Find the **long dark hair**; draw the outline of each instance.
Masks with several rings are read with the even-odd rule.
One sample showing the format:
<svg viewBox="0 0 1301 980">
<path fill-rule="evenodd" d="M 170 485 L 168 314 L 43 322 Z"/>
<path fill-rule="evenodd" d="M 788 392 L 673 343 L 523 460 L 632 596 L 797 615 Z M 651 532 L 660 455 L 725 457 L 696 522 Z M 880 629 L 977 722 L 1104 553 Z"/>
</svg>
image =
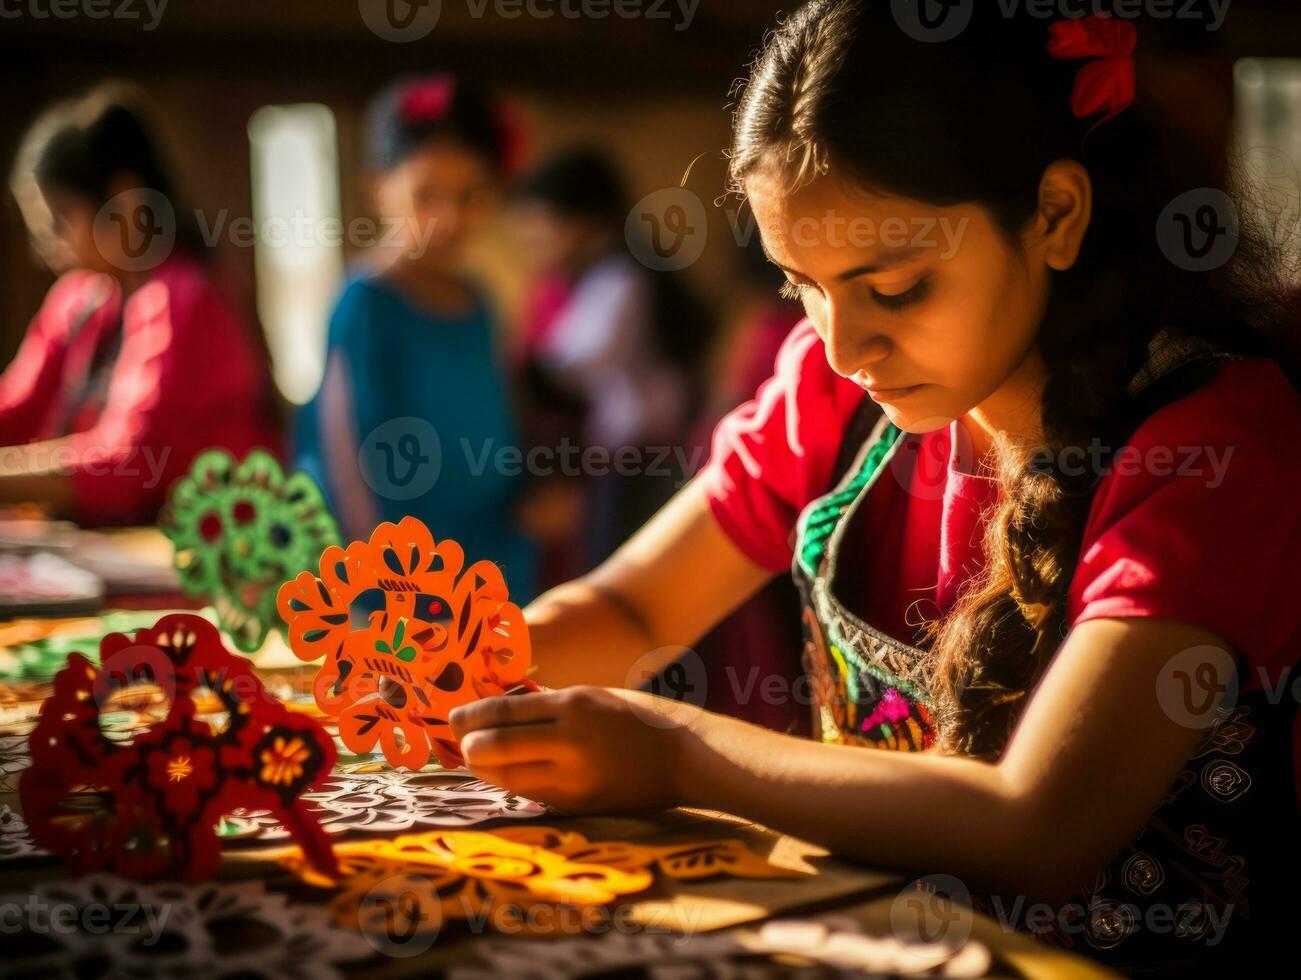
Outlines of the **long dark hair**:
<svg viewBox="0 0 1301 980">
<path fill-rule="evenodd" d="M 953 39 L 933 44 L 901 30 L 885 0 L 813 0 L 776 29 L 758 57 L 735 112 L 730 178 L 738 191 L 749 174 L 775 165 L 797 184 L 828 170 L 875 189 L 940 206 L 979 203 L 1011 242 L 1036 210 L 1039 181 L 1048 164 L 1063 158 L 1080 161 L 1093 183 L 1093 216 L 1075 266 L 1054 276 L 1037 343 L 1049 375 L 1042 401 L 1043 453 L 1017 453 L 1003 444 L 1002 502 L 986 527 L 986 569 L 929 635 L 938 670 L 935 690 L 938 743 L 943 751 L 996 758 L 1063 634 L 1066 600 L 1096 477 L 1074 477 L 1041 460 L 1061 460 L 1060 450 L 1120 431 L 1129 405 L 1127 386 L 1146 360 L 1149 344 L 1164 327 L 1230 352 L 1274 357 L 1297 383 L 1291 311 L 1281 302 L 1273 265 L 1279 251 L 1244 219 L 1233 260 L 1212 272 L 1189 272 L 1165 257 L 1154 231 L 1162 209 L 1184 191 L 1216 184 L 1209 161 L 1153 121 L 1142 101 L 1093 129 L 1070 110 L 1069 93 L 1080 63 L 1048 56 L 1049 21 L 1026 13 L 1006 17 L 997 3 L 975 3 L 970 24 Z"/>
<path fill-rule="evenodd" d="M 209 259 L 211 250 L 200 232 L 192 210 L 182 206 L 175 170 L 158 140 L 142 95 L 129 85 L 109 82 L 100 85 L 82 97 L 59 102 L 44 111 L 28 129 L 18 155 L 11 181 L 16 190 L 25 180 L 33 180 L 42 191 L 56 190 L 73 195 L 99 208 L 110 199 L 114 182 L 126 176 L 170 202 L 176 224 L 175 248 L 197 259 Z"/>
</svg>

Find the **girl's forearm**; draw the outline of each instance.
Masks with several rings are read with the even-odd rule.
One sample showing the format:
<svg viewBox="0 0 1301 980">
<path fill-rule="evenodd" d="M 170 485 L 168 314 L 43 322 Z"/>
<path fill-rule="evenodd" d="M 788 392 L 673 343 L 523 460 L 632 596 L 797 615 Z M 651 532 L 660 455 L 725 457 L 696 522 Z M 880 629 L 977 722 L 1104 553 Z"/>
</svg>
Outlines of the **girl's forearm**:
<svg viewBox="0 0 1301 980">
<path fill-rule="evenodd" d="M 836 853 L 886 868 L 917 874 L 943 870 L 964 880 L 971 888 L 1028 895 L 1049 900 L 1067 897 L 1077 884 L 1067 855 L 1060 850 L 1067 845 L 1038 821 L 1008 783 L 997 765 L 928 753 L 899 753 L 871 748 L 823 744 L 780 735 L 731 718 L 701 712 L 697 722 L 681 731 L 681 795 L 686 804 L 727 811 L 824 846 Z"/>
<path fill-rule="evenodd" d="M 630 672 L 639 659 L 657 646 L 655 639 L 633 609 L 610 593 L 584 578 L 554 587 L 529 605 L 526 613 L 537 671 L 534 677 L 540 684 L 556 688 L 584 684 L 618 687 L 628 686 Z"/>
<path fill-rule="evenodd" d="M 712 515 L 704 490 L 696 480 L 686 486 L 616 553 L 582 579 L 553 588 L 526 609 L 539 683 L 554 687 L 582 684 L 619 687 L 641 686 L 652 671 L 667 665 L 772 577 L 772 573 L 753 564 L 725 535 Z"/>
</svg>

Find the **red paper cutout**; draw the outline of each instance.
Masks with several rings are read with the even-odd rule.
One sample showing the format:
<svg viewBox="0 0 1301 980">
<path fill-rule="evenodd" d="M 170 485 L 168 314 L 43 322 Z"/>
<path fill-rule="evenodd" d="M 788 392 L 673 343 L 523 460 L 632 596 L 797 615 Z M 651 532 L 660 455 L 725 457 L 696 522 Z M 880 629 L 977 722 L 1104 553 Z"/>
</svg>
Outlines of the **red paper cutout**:
<svg viewBox="0 0 1301 980">
<path fill-rule="evenodd" d="M 368 753 L 380 746 L 391 765 L 420 770 L 434 754 L 445 767 L 460 766 L 463 758 L 446 722 L 453 707 L 522 686 L 537 689 L 526 677 L 532 652 L 520 607 L 510 602 L 503 575 L 494 563 L 481 560 L 464 569 L 464 550 L 451 539 L 436 542 L 425 524 L 409 516 L 396 525 L 387 522 L 375 529 L 369 541 L 328 548 L 321 556 L 319 577 L 306 571 L 280 588 L 277 607 L 289 628 L 288 643 L 298 657 L 307 661 L 325 658 L 314 685 L 317 703 L 328 715 L 338 718 L 340 739 L 353 752 Z"/>
<path fill-rule="evenodd" d="M 324 872 L 337 866 L 327 837 L 298 796 L 326 779 L 337 756 L 332 742 L 316 720 L 290 710 L 267 692 L 247 661 L 225 650 L 216 627 L 194 614 L 172 614 L 130 638 L 117 632 L 104 638 L 100 650 L 102 670 L 96 670 L 83 655 L 74 653 L 54 680 L 54 688 L 28 741 L 33 765 L 20 777 L 19 790 L 31 836 L 40 846 L 62 855 L 74 873 L 105 869 L 130 877 L 180 876 L 191 882 L 209 877 L 220 861 L 220 841 L 214 829 L 222 815 L 242 806 L 271 810 L 297 838 L 309 863 Z M 158 686 L 172 701 L 166 718 L 136 734 L 129 744 L 108 740 L 100 729 L 100 711 L 123 688 L 143 681 Z M 214 701 L 222 708 L 219 725 L 197 716 L 196 701 Z"/>
</svg>

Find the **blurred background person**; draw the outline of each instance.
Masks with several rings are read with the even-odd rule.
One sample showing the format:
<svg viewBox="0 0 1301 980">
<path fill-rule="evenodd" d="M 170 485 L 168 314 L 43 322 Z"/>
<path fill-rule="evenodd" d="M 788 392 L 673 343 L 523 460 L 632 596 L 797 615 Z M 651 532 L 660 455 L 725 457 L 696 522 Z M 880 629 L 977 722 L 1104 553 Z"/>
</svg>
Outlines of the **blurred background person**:
<svg viewBox="0 0 1301 980">
<path fill-rule="evenodd" d="M 325 374 L 319 391 L 301 412 L 296 429 L 296 462 L 324 487 L 346 540 L 368 537 L 375 524 L 412 515 L 426 523 L 437 538 L 450 537 L 462 543 L 468 560 L 491 559 L 502 566 L 514 598 L 534 595 L 535 553 L 529 541 L 516 529 L 512 515 L 522 483 L 522 464 L 502 465 L 501 449 L 520 446 L 496 347 L 496 321 L 485 294 L 460 271 L 463 247 L 483 225 L 515 148 L 516 136 L 489 95 L 457 76 L 437 74 L 402 79 L 377 96 L 369 114 L 366 156 L 374 202 L 387 244 L 376 247 L 342 292 L 330 320 Z"/>
<path fill-rule="evenodd" d="M 691 420 L 702 402 L 701 368 L 713 334 L 712 319 L 677 273 L 652 270 L 637 261 L 624 233 L 629 204 L 619 175 L 604 153 L 581 147 L 552 156 L 526 177 L 514 196 L 513 227 L 536 276 L 526 304 L 521 372 L 532 422 L 528 443 L 556 448 L 564 438 L 575 441 L 588 461 L 580 484 L 563 476 L 538 490 L 531 501 L 531 513 L 544 535 L 563 543 L 574 564 L 565 575 L 595 566 L 636 530 L 669 498 L 685 477 L 680 461 L 691 456 L 686 442 Z M 634 466 L 613 465 L 621 449 Z M 576 527 L 568 528 L 556 515 L 574 515 Z M 582 505 L 565 507 L 554 500 L 566 496 Z"/>
<path fill-rule="evenodd" d="M 805 315 L 801 305 L 781 295 L 780 290 L 786 279 L 784 273 L 767 258 L 756 228 L 751 224 L 744 240 L 736 251 L 734 283 L 722 321 L 719 340 L 712 355 L 706 403 L 703 411 L 696 421 L 700 431 L 698 438 L 706 443 L 716 423 L 733 408 L 754 396 L 759 386 L 771 376 L 780 346 L 794 327 Z"/>
<path fill-rule="evenodd" d="M 798 591 L 788 576 L 777 576 L 694 645 L 704 665 L 707 709 L 734 715 L 779 731 L 806 733 L 809 727 L 806 706 L 793 699 L 766 699 L 750 695 L 756 678 L 779 677 L 795 691 L 801 671 Z M 768 260 L 753 222 L 740 225 L 734 267 L 734 285 L 720 332 L 721 338 L 711 356 L 705 406 L 695 421 L 694 445 L 709 445 L 714 426 L 732 409 L 756 396 L 757 389 L 772 376 L 781 344 L 804 316 L 803 306 L 779 294 L 786 276 Z"/>
<path fill-rule="evenodd" d="M 172 482 L 201 450 L 221 445 L 239 456 L 256 447 L 277 448 L 277 402 L 261 332 L 236 312 L 216 285 L 208 263 L 209 253 L 191 213 L 181 206 L 175 174 L 164 158 L 134 93 L 120 86 L 101 86 L 82 98 L 57 104 L 38 118 L 24 137 L 10 181 L 34 246 L 58 279 L 28 329 L 0 384 L 0 503 L 36 502 L 85 526 L 152 522 Z"/>
</svg>

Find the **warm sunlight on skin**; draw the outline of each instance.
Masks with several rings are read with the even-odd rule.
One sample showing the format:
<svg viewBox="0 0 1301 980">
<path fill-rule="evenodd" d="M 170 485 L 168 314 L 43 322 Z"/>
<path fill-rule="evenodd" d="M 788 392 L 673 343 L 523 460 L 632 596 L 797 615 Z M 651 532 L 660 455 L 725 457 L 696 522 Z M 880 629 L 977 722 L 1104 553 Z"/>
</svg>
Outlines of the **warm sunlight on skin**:
<svg viewBox="0 0 1301 980">
<path fill-rule="evenodd" d="M 1192 670 L 1223 669 L 1229 644 L 1200 626 L 1158 619 L 1096 619 L 1075 626 L 1031 697 L 1004 755 L 997 763 L 930 752 L 906 753 L 801 740 L 641 692 L 617 690 L 666 649 L 689 646 L 772 577 L 740 551 L 715 520 L 705 487 L 693 481 L 606 562 L 583 578 L 554 588 L 525 609 L 540 682 L 563 690 L 485 699 L 455 709 L 449 719 L 469 767 L 480 777 L 568 812 L 606 812 L 681 803 L 734 813 L 880 867 L 909 872 L 940 868 L 978 887 L 1063 902 L 1096 876 L 1143 825 L 1205 733 L 1168 714 L 1160 701 L 1174 658 L 1200 651 Z M 893 422 L 919 433 L 961 418 L 976 450 L 987 450 L 997 432 L 1034 439 L 1042 369 L 1034 350 L 1051 272 L 1073 265 L 1090 216 L 1091 186 L 1082 166 L 1062 160 L 1044 171 L 1037 210 L 1020 234 L 1020 249 L 1005 240 L 978 206 L 935 208 L 848 190 L 828 176 L 789 196 L 757 177 L 746 185 L 768 252 L 798 285 L 832 368 L 874 392 Z M 851 241 L 847 221 L 857 218 L 933 227 L 935 244 L 886 267 L 890 243 Z M 893 828 L 888 842 L 862 829 L 876 824 Z M 891 299 L 918 290 L 904 306 Z"/>
<path fill-rule="evenodd" d="M 449 140 L 435 140 L 405 158 L 397 165 L 376 178 L 373 189 L 378 210 L 385 225 L 380 231 L 385 235 L 381 249 L 400 253 L 401 258 L 440 267 L 456 259 L 460 247 L 483 225 L 494 190 L 494 178 L 488 162 L 480 154 Z"/>
<path fill-rule="evenodd" d="M 975 447 L 987 451 L 995 432 L 1034 436 L 1043 369 L 1034 350 L 1052 271 L 1073 264 L 1088 221 L 1091 189 L 1086 171 L 1071 161 L 1059 161 L 1046 170 L 1040 187 L 1040 208 L 1020 233 L 1020 249 L 1004 237 L 983 208 L 970 204 L 942 207 L 872 193 L 837 178 L 833 171 L 790 193 L 786 174 L 759 173 L 746 180 L 745 189 L 769 257 L 784 271 L 825 344 L 830 367 L 865 388 L 895 424 L 906 431 L 926 432 L 962 418 Z"/>
</svg>

